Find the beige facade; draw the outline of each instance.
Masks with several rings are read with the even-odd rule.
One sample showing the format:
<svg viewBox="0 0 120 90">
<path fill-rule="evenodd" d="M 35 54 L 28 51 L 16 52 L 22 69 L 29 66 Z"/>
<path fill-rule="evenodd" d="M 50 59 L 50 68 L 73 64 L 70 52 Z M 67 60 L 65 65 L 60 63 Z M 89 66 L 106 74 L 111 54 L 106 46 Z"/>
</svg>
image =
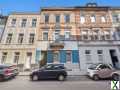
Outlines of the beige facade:
<svg viewBox="0 0 120 90">
<path fill-rule="evenodd" d="M 29 13 L 30 14 L 24 13 L 14 13 L 10 15 L 9 15 L 7 23 L 5 29 L 2 39 L 0 46 L 0 54 L 1 58 L 0 56 L 1 63 L 4 62 L 2 63 L 15 64 L 23 65 L 28 62 L 26 62 L 26 61 L 29 56 L 29 54 L 27 57 L 27 53 L 32 53 L 32 55 L 30 57 L 30 61 L 28 61 L 29 63 L 34 64 L 35 64 L 35 57 L 36 51 L 35 53 L 36 47 L 35 48 L 36 44 L 36 40 L 37 41 L 36 37 L 37 31 L 39 26 L 40 16 L 39 14 L 35 14 Z M 15 53 L 18 52 L 19 52 L 19 62 L 15 61 Z M 33 43 L 31 43 L 29 42 L 30 38 L 30 34 L 34 34 L 34 39 Z M 23 19 L 27 19 L 25 27 L 23 27 L 21 26 L 22 20 Z M 7 40 L 8 34 L 12 34 L 12 39 L 11 37 L 10 43 L 7 43 Z M 23 39 L 20 43 L 18 42 L 19 34 L 23 34 Z M 32 20 L 34 19 L 38 20 L 36 22 L 36 26 L 34 27 L 32 27 Z M 6 61 L 2 61 L 2 59 L 5 57 L 2 57 L 4 53 L 7 53 L 5 60 Z M 15 20 L 15 21 L 13 24 L 12 21 L 14 18 Z"/>
</svg>

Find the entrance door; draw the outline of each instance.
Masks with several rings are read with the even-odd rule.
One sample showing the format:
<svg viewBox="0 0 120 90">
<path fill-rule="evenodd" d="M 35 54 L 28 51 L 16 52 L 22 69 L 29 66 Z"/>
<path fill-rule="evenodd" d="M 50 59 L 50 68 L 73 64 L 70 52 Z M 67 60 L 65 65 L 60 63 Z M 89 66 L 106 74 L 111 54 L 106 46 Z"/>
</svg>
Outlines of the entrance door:
<svg viewBox="0 0 120 90">
<path fill-rule="evenodd" d="M 54 53 L 53 60 L 54 58 L 54 63 L 58 63 L 59 61 L 59 53 Z"/>
<path fill-rule="evenodd" d="M 25 69 L 30 69 L 31 67 L 31 65 L 32 53 L 27 53 L 27 57 L 25 65 Z"/>
<path fill-rule="evenodd" d="M 110 50 L 111 59 L 114 67 L 117 68 L 120 66 L 118 65 L 119 63 L 117 55 L 115 50 Z"/>
<path fill-rule="evenodd" d="M 71 63 L 71 53 L 70 52 L 66 54 L 66 59 L 68 60 L 65 60 L 69 63 Z"/>
</svg>

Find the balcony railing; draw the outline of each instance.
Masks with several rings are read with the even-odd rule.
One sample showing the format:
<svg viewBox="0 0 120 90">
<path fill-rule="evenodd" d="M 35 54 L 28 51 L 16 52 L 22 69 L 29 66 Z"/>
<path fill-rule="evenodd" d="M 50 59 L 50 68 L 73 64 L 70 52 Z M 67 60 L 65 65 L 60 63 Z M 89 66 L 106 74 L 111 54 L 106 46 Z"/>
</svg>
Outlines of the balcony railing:
<svg viewBox="0 0 120 90">
<path fill-rule="evenodd" d="M 60 40 L 62 39 L 57 39 L 54 41 L 50 42 L 50 48 L 64 48 L 64 41 Z"/>
</svg>

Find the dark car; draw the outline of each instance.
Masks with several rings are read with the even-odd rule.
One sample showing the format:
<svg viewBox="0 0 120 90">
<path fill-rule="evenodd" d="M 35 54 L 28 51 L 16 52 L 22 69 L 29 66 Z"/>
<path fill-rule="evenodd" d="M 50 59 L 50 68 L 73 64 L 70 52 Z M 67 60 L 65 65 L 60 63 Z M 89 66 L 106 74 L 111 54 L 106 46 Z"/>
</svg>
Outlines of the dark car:
<svg viewBox="0 0 120 90">
<path fill-rule="evenodd" d="M 50 65 L 45 65 L 45 66 L 37 70 L 33 71 L 30 75 L 30 79 L 34 81 L 42 79 L 57 79 L 61 81 L 66 80 L 64 79 L 68 76 L 67 75 L 66 69 L 63 64 L 48 64 Z"/>
<path fill-rule="evenodd" d="M 13 67 L 12 69 L 10 65 L 0 65 L 0 81 L 2 81 L 10 78 L 15 77 L 15 73 Z"/>
</svg>

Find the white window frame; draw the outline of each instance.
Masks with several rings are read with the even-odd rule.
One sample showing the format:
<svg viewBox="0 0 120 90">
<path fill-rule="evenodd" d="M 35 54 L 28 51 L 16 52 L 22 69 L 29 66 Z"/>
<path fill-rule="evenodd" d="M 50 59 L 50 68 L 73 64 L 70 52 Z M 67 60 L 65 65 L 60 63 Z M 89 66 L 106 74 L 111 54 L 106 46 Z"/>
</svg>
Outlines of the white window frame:
<svg viewBox="0 0 120 90">
<path fill-rule="evenodd" d="M 80 15 L 80 23 L 83 24 L 85 23 L 85 16 L 84 15 Z"/>
<path fill-rule="evenodd" d="M 106 22 L 106 16 L 101 16 L 101 22 L 104 23 Z"/>
<path fill-rule="evenodd" d="M 91 22 L 94 23 L 96 22 L 96 17 L 97 16 L 93 15 L 91 17 L 90 15 Z"/>
</svg>

